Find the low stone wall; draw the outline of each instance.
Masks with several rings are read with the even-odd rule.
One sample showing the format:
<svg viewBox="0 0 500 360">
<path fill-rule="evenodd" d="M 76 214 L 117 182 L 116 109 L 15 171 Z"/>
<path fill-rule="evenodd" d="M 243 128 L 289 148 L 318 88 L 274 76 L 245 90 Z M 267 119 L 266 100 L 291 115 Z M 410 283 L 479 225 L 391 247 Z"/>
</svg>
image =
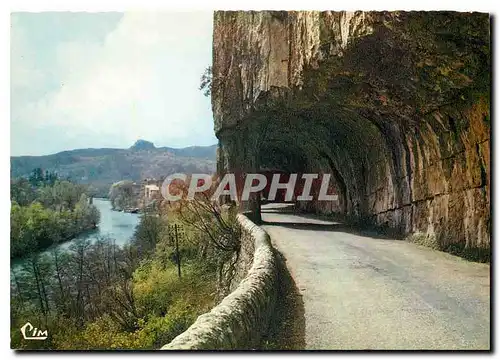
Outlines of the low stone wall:
<svg viewBox="0 0 500 360">
<path fill-rule="evenodd" d="M 227 291 L 223 296 L 224 297 L 235 291 L 240 284 L 247 276 L 249 272 L 253 265 L 254 256 L 255 252 L 255 239 L 248 230 L 243 228 L 242 236 L 241 240 L 239 254 L 238 252 L 236 263 L 235 261 L 234 271 L 226 276 L 225 282 L 228 286 Z M 250 222 L 249 227 L 254 226 L 258 228 L 256 225 Z"/>
<path fill-rule="evenodd" d="M 238 219 L 243 229 L 242 246 L 249 242 L 253 242 L 255 251 L 252 265 L 247 275 L 235 290 L 223 299 L 221 303 L 214 308 L 208 313 L 199 316 L 195 323 L 171 342 L 160 349 L 165 350 L 207 350 L 252 349 L 259 345 L 262 335 L 267 331 L 274 309 L 276 302 L 278 283 L 278 265 L 267 233 L 243 215 L 239 214 Z"/>
</svg>

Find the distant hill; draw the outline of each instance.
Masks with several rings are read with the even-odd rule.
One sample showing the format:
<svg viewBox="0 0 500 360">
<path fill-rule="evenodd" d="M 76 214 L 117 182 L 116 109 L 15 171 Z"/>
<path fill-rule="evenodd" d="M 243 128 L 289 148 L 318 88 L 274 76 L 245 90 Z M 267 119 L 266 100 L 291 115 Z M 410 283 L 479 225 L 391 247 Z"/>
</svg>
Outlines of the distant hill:
<svg viewBox="0 0 500 360">
<path fill-rule="evenodd" d="M 60 152 L 55 154 L 42 156 L 11 156 L 11 177 L 28 176 L 33 169 L 39 167 L 44 170 L 55 171 L 62 178 L 68 178 L 75 182 L 94 185 L 101 196 L 107 194 L 110 185 L 116 181 L 125 180 L 139 181 L 145 178 L 158 178 L 179 172 L 188 173 L 214 173 L 216 168 L 216 151 L 217 145 L 207 146 L 194 146 L 183 148 L 155 147 L 153 143 L 143 140 L 138 140 L 133 146 L 127 149 L 106 148 L 94 149 L 80 149 Z"/>
<path fill-rule="evenodd" d="M 145 140 L 139 139 L 129 148 L 132 150 L 152 150 L 156 149 L 155 145 L 151 142 Z"/>
</svg>

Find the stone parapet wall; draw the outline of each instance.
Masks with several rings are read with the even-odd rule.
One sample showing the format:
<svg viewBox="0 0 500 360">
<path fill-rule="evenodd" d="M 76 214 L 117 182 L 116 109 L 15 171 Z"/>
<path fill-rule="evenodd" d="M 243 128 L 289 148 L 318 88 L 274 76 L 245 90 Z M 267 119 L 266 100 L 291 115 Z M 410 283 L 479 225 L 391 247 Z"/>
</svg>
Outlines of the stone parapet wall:
<svg viewBox="0 0 500 360">
<path fill-rule="evenodd" d="M 162 350 L 212 350 L 251 349 L 258 346 L 262 337 L 267 331 L 274 309 L 276 302 L 278 283 L 278 264 L 268 234 L 243 215 L 239 213 L 238 220 L 242 227 L 242 246 L 248 249 L 247 243 L 252 242 L 254 246 L 253 263 L 246 276 L 235 290 L 223 299 L 221 303 L 209 312 L 198 317 L 194 324 L 168 344 L 162 347 Z M 243 261 L 248 257 L 242 256 Z"/>
</svg>

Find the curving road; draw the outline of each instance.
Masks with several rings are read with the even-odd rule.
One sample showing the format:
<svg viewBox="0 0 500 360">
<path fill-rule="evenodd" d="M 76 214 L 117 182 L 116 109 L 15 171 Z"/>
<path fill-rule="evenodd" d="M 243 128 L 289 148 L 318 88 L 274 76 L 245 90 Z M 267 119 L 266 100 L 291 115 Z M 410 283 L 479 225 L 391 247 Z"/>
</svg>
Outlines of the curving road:
<svg viewBox="0 0 500 360">
<path fill-rule="evenodd" d="M 304 338 L 306 349 L 483 349 L 490 349 L 490 265 L 469 262 L 457 257 L 399 240 L 391 240 L 355 233 L 337 223 L 277 211 L 276 205 L 264 205 L 262 209 L 263 227 L 269 234 L 274 245 L 286 259 L 286 264 L 302 297 L 305 321 Z"/>
</svg>

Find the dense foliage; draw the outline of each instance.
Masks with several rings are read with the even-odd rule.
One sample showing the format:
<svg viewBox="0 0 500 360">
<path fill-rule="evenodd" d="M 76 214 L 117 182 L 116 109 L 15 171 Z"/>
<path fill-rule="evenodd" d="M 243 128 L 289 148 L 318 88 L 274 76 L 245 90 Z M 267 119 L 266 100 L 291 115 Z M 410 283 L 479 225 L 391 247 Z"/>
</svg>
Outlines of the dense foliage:
<svg viewBox="0 0 500 360">
<path fill-rule="evenodd" d="M 211 308 L 220 293 L 220 272 L 224 259 L 231 258 L 236 248 L 228 230 L 235 227 L 233 214 L 223 214 L 218 207 L 201 205 L 173 205 L 163 204 L 152 211 L 143 214 L 132 241 L 124 247 L 115 246 L 113 239 L 101 239 L 93 243 L 81 239 L 64 252 L 54 250 L 49 254 L 31 256 L 24 266 L 13 270 L 11 277 L 11 344 L 13 348 L 78 349 L 156 349 L 169 342 L 193 323 L 197 317 Z M 27 320 L 41 328 L 49 330 L 49 338 L 44 341 L 27 341 L 23 339 L 19 330 Z M 180 230 L 176 242 L 173 232 L 168 230 L 176 223 Z M 229 227 L 225 229 L 220 227 L 221 221 Z M 212 236 L 217 236 L 217 244 L 213 243 Z M 205 228 L 210 229 L 210 234 L 206 235 Z M 220 241 L 217 234 L 224 236 Z M 178 263 L 182 271 L 178 273 Z"/>
<path fill-rule="evenodd" d="M 86 186 L 78 185 L 65 180 L 58 180 L 55 174 L 44 172 L 38 168 L 33 171 L 29 179 L 22 178 L 11 181 L 11 257 L 27 256 L 30 252 L 44 249 L 55 243 L 71 239 L 83 231 L 97 227 L 100 219 L 100 214 L 96 207 L 90 204 L 86 192 Z"/>
</svg>

